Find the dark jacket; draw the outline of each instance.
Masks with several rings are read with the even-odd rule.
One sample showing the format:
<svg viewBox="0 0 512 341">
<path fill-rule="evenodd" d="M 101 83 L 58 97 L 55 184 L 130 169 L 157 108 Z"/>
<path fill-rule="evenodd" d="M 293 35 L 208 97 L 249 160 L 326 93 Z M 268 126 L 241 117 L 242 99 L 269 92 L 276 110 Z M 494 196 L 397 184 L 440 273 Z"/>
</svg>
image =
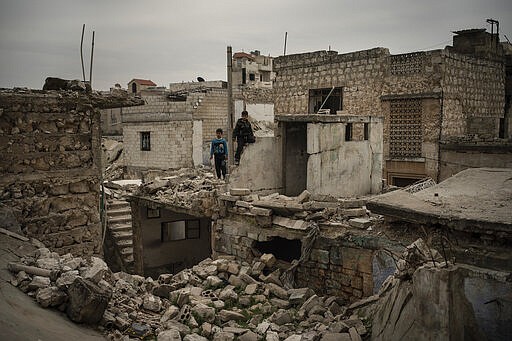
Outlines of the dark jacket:
<svg viewBox="0 0 512 341">
<path fill-rule="evenodd" d="M 253 131 L 250 122 L 241 118 L 239 118 L 234 129 L 233 134 L 233 138 L 238 137 L 244 137 L 254 136 Z"/>
</svg>

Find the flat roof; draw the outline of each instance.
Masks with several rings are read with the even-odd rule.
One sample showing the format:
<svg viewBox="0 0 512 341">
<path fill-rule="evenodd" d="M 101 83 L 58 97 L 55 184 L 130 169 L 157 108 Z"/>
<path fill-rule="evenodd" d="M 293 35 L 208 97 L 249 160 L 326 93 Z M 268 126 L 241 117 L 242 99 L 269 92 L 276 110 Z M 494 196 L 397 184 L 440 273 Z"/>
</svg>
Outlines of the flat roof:
<svg viewBox="0 0 512 341">
<path fill-rule="evenodd" d="M 397 218 L 402 220 L 429 225 L 439 224 L 453 229 L 471 232 L 483 231 L 502 232 L 506 234 L 512 234 L 512 168 L 474 168 L 462 171 L 438 184 L 414 193 L 410 193 L 404 190 L 399 190 L 378 196 L 368 201 L 367 206 L 372 212 Z"/>
</svg>

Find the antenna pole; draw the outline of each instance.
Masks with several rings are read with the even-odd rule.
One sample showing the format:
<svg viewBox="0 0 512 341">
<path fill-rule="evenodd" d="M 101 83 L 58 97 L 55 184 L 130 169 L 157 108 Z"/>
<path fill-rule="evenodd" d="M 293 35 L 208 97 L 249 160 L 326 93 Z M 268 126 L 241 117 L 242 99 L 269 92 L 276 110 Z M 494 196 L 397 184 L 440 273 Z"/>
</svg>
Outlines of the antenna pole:
<svg viewBox="0 0 512 341">
<path fill-rule="evenodd" d="M 228 111 L 227 124 L 228 150 L 231 155 L 228 159 L 228 164 L 233 166 L 233 157 L 234 153 L 232 152 L 234 144 L 233 145 L 232 137 L 234 109 L 233 106 L 233 93 L 232 70 L 232 47 L 227 45 L 227 75 L 228 85 L 227 83 L 228 91 Z"/>
<path fill-rule="evenodd" d="M 84 63 L 83 58 L 83 43 L 85 27 L 85 24 L 83 24 L 81 37 L 80 52 L 81 59 L 81 63 L 83 78 L 84 83 L 86 82 L 85 73 Z"/>
<path fill-rule="evenodd" d="M 283 53 L 284 57 L 286 55 L 287 39 L 287 32 L 285 32 L 284 47 L 284 55 Z"/>
<path fill-rule="evenodd" d="M 93 63 L 94 47 L 95 35 L 95 31 L 93 31 L 92 38 L 91 58 L 90 67 L 89 84 L 90 82 L 91 89 L 92 91 L 92 77 Z"/>
</svg>

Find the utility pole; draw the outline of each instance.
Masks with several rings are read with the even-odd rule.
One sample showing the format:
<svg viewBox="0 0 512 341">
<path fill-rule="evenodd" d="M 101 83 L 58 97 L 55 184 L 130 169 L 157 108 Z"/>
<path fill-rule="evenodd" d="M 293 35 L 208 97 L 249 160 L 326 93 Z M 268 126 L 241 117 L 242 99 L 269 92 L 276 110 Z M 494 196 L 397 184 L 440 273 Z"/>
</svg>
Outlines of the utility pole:
<svg viewBox="0 0 512 341">
<path fill-rule="evenodd" d="M 228 165 L 233 165 L 233 160 L 234 156 L 233 149 L 232 133 L 233 129 L 233 119 L 234 115 L 233 100 L 233 95 L 232 72 L 232 47 L 227 45 L 227 72 L 228 100 L 227 98 L 228 104 L 227 126 L 228 132 L 227 131 L 228 143 L 228 148 L 229 154 L 228 161 Z"/>
</svg>

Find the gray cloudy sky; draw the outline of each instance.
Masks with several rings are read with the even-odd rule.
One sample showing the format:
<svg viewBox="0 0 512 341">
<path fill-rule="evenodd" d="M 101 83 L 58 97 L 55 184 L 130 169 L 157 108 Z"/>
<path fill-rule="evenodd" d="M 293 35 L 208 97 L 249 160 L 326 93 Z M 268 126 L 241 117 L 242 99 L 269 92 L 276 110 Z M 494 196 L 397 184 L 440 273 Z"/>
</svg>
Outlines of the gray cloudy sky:
<svg viewBox="0 0 512 341">
<path fill-rule="evenodd" d="M 88 71 L 92 30 L 96 31 L 93 77 L 94 89 L 107 89 L 115 83 L 125 85 L 133 78 L 146 78 L 166 87 L 169 82 L 191 81 L 200 76 L 208 80 L 226 79 L 226 45 L 233 45 L 233 51 L 251 51 L 257 49 L 266 55 L 278 56 L 283 54 L 284 32 L 288 32 L 287 54 L 306 52 L 331 48 L 339 52 L 347 52 L 376 47 L 388 47 L 391 53 L 402 53 L 421 50 L 441 48 L 451 43 L 452 31 L 461 29 L 490 27 L 485 22 L 486 17 L 500 20 L 500 32 L 512 39 L 512 0 L 272 0 L 245 1 L 209 0 L 137 0 L 0 0 L 0 87 L 24 86 L 34 88 L 41 88 L 46 77 L 81 78 L 80 52 L 79 48 L 82 24 L 86 23 L 85 53 L 86 67 Z"/>
</svg>

